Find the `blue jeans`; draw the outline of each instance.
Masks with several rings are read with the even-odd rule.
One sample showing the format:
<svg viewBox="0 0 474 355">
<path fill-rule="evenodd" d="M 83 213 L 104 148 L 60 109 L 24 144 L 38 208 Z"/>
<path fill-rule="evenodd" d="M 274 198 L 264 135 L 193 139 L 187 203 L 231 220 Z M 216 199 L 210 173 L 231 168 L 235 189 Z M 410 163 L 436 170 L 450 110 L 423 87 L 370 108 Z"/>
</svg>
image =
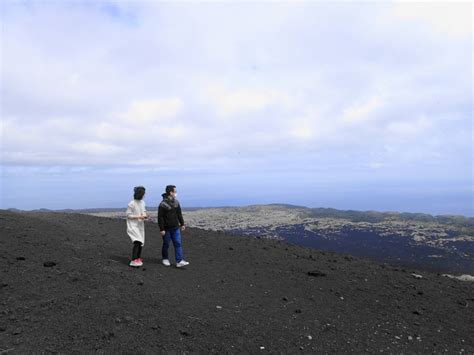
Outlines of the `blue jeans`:
<svg viewBox="0 0 474 355">
<path fill-rule="evenodd" d="M 175 252 L 175 258 L 177 263 L 179 263 L 182 259 L 183 261 L 183 256 L 181 239 L 180 228 L 175 228 L 177 229 L 167 230 L 163 238 L 162 255 L 163 259 L 168 259 L 168 250 L 170 243 L 170 241 L 172 241 L 174 246 Z"/>
</svg>

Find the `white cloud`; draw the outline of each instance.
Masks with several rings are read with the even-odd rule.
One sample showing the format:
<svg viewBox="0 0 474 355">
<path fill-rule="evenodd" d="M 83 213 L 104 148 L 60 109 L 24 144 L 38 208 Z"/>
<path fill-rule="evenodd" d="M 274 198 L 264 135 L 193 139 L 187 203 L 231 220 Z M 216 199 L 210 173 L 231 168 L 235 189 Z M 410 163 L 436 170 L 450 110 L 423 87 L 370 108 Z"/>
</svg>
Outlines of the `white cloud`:
<svg viewBox="0 0 474 355">
<path fill-rule="evenodd" d="M 387 127 L 387 132 L 398 137 L 403 137 L 403 138 L 416 136 L 427 133 L 428 129 L 430 129 L 432 125 L 428 118 L 424 116 L 422 116 L 410 121 L 398 121 L 390 122 Z"/>
<path fill-rule="evenodd" d="M 364 102 L 348 108 L 344 109 L 342 114 L 344 122 L 355 123 L 359 123 L 368 121 L 371 119 L 374 112 L 377 109 L 381 106 L 381 99 L 377 96 L 372 96 L 371 98 Z"/>
<path fill-rule="evenodd" d="M 293 130 L 291 130 L 291 134 L 295 137 L 302 140 L 306 140 L 310 139 L 314 137 L 314 132 L 312 126 L 308 121 L 304 120 L 300 121 L 295 121 L 294 126 Z"/>
<path fill-rule="evenodd" d="M 183 107 L 183 103 L 181 99 L 177 98 L 169 98 L 165 99 L 156 99 L 136 100 L 132 102 L 129 109 L 125 112 L 117 114 L 117 116 L 124 121 L 129 123 L 146 124 L 159 122 L 163 119 L 168 118 L 173 118 L 179 114 Z"/>
<path fill-rule="evenodd" d="M 109 144 L 105 144 L 100 142 L 84 142 L 82 143 L 76 143 L 70 146 L 72 151 L 76 151 L 80 153 L 85 153 L 89 155 L 100 155 L 100 156 L 116 154 L 124 151 L 124 147 L 121 147 Z"/>
<path fill-rule="evenodd" d="M 459 132 L 469 130 L 472 79 L 470 75 L 472 46 L 436 32 L 420 31 L 417 24 L 426 20 L 415 10 L 389 14 L 393 5 L 333 3 L 237 4 L 226 6 L 210 3 L 196 5 L 141 2 L 135 6 L 120 6 L 121 15 L 100 11 L 101 6 L 79 5 L 73 8 L 58 1 L 35 7 L 8 5 L 16 10 L 8 12 L 4 20 L 2 81 L 3 117 L 9 117 L 3 128 L 2 152 L 4 161 L 10 163 L 77 164 L 83 166 L 98 164 L 120 165 L 141 164 L 152 167 L 178 169 L 184 165 L 190 169 L 211 166 L 222 170 L 264 166 L 285 169 L 285 163 L 300 166 L 321 166 L 330 162 L 340 166 L 361 160 L 361 166 L 370 167 L 370 162 L 384 162 L 388 156 L 395 167 L 407 148 L 408 140 L 420 159 L 435 152 L 448 158 L 458 156 L 467 161 L 470 144 Z M 387 135 L 394 150 L 383 149 Z M 440 117 L 457 117 L 449 126 Z M 447 152 L 439 142 L 455 148 Z M 466 28 L 466 16 L 462 15 L 462 28 Z M 380 156 L 372 157 L 372 151 L 381 151 Z M 424 113 L 430 122 L 419 119 Z"/>
<path fill-rule="evenodd" d="M 438 32 L 457 37 L 461 37 L 472 36 L 473 26 L 473 7 L 472 2 L 468 1 L 464 2 L 456 1 L 427 1 L 425 2 L 397 2 L 393 8 L 393 13 L 397 16 L 405 20 L 416 22 L 428 25 L 432 29 Z"/>
<path fill-rule="evenodd" d="M 275 103 L 283 101 L 287 102 L 287 96 L 274 89 L 266 89 L 247 87 L 233 89 L 229 89 L 220 85 L 210 85 L 203 91 L 203 99 L 209 103 L 215 111 L 218 116 L 224 117 L 251 112 L 260 111 Z"/>
</svg>

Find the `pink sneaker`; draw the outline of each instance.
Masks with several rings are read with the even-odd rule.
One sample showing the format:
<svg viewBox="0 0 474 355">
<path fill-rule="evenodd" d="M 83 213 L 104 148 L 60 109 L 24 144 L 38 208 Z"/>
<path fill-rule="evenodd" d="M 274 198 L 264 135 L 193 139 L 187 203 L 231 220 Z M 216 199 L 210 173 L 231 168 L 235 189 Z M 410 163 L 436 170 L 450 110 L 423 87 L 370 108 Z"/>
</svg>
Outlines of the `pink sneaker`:
<svg viewBox="0 0 474 355">
<path fill-rule="evenodd" d="M 143 265 L 143 262 L 138 258 L 133 260 L 132 260 L 129 265 L 133 267 L 138 267 Z"/>
</svg>

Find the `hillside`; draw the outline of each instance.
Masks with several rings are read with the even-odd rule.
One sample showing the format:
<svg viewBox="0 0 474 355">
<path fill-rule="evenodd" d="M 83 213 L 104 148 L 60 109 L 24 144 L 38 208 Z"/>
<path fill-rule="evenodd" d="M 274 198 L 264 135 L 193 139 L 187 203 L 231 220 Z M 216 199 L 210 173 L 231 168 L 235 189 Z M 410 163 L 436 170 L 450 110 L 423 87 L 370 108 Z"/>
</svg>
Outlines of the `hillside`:
<svg viewBox="0 0 474 355">
<path fill-rule="evenodd" d="M 0 352 L 18 353 L 35 351 L 58 352 L 108 352 L 125 351 L 140 353 L 161 351 L 217 353 L 226 352 L 313 352 L 425 353 L 430 352 L 473 353 L 474 297 L 474 284 L 451 279 L 438 274 L 394 267 L 345 255 L 288 245 L 280 241 L 230 236 L 222 232 L 190 228 L 183 233 L 185 257 L 192 264 L 186 269 L 166 268 L 160 264 L 161 241 L 156 224 L 147 222 L 147 237 L 143 252 L 144 268 L 134 269 L 127 266 L 132 245 L 126 235 L 124 220 L 69 213 L 20 213 L 0 211 L 1 231 L 0 249 L 1 263 L 0 296 Z"/>
</svg>

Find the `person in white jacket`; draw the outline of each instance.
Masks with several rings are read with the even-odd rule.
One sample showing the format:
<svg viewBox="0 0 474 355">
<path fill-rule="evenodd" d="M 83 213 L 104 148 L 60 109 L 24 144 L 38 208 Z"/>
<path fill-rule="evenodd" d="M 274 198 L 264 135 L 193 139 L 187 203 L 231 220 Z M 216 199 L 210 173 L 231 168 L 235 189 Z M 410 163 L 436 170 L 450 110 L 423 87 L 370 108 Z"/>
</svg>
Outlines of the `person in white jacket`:
<svg viewBox="0 0 474 355">
<path fill-rule="evenodd" d="M 146 210 L 144 198 L 145 194 L 145 188 L 142 186 L 138 186 L 134 188 L 134 199 L 129 203 L 126 211 L 127 221 L 127 233 L 133 243 L 132 258 L 129 265 L 133 267 L 139 267 L 143 265 L 143 261 L 141 257 L 142 247 L 145 242 L 145 225 L 144 221 L 149 218 Z"/>
</svg>

